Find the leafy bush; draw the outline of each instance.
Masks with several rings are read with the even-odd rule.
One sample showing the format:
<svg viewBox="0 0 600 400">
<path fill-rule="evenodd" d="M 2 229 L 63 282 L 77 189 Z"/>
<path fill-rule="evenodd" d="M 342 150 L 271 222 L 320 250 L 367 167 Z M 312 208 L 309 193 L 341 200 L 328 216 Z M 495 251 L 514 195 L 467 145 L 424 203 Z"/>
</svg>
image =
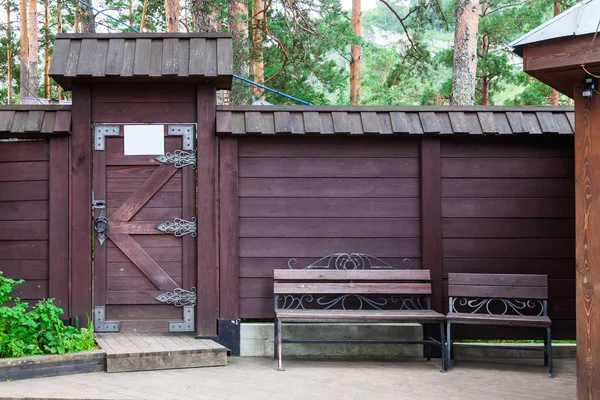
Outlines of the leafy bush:
<svg viewBox="0 0 600 400">
<path fill-rule="evenodd" d="M 61 354 L 94 349 L 95 345 L 93 330 L 93 326 L 88 320 L 88 327 L 79 329 L 72 326 L 66 326 L 60 319 L 63 310 L 53 304 L 54 299 L 47 299 L 41 300 L 33 307 L 29 309 L 29 304 L 11 296 L 13 289 L 24 281 L 5 278 L 0 270 L 0 357 L 14 357 L 44 354 Z"/>
</svg>

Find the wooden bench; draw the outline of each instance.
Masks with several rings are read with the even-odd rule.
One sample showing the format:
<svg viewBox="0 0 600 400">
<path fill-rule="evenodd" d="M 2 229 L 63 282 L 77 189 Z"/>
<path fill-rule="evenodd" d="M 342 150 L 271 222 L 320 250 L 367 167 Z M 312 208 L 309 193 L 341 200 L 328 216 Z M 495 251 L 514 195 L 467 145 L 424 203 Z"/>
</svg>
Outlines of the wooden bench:
<svg viewBox="0 0 600 400">
<path fill-rule="evenodd" d="M 552 360 L 551 321 L 547 314 L 547 306 L 548 292 L 546 275 L 500 274 L 482 274 L 448 273 L 449 312 L 446 316 L 447 324 L 447 366 L 450 367 L 452 350 L 451 326 L 456 324 L 510 326 L 544 328 L 546 332 L 544 338 L 544 366 L 548 365 L 549 377 L 553 377 Z"/>
<path fill-rule="evenodd" d="M 446 372 L 444 337 L 444 315 L 430 309 L 431 286 L 429 270 L 397 270 L 377 258 L 363 254 L 336 253 L 327 256 L 303 269 L 284 269 L 274 270 L 275 336 L 275 356 L 278 362 L 278 369 L 282 370 L 283 343 L 374 343 L 381 344 L 422 344 L 426 346 L 426 355 L 429 360 L 429 346 L 436 345 L 442 349 L 442 370 Z M 282 324 L 286 323 L 407 323 L 438 324 L 442 338 L 441 343 L 429 337 L 416 341 L 356 339 L 342 340 L 286 339 L 282 336 Z M 405 266 L 410 266 L 410 260 L 404 260 Z M 294 258 L 287 265 L 293 266 Z"/>
</svg>

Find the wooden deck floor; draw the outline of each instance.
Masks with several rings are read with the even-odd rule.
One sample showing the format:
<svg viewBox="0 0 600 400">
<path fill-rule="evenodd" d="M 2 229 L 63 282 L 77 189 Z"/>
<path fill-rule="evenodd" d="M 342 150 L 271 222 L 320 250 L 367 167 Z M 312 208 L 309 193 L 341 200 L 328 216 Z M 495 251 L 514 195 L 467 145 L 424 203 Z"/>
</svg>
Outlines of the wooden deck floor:
<svg viewBox="0 0 600 400">
<path fill-rule="evenodd" d="M 211 340 L 199 340 L 188 334 L 123 332 L 125 333 L 102 333 L 96 334 L 96 339 L 101 348 L 106 352 L 107 372 L 120 372 L 152 370 L 186 368 L 210 366 L 223 366 L 227 364 L 227 349 Z"/>
</svg>

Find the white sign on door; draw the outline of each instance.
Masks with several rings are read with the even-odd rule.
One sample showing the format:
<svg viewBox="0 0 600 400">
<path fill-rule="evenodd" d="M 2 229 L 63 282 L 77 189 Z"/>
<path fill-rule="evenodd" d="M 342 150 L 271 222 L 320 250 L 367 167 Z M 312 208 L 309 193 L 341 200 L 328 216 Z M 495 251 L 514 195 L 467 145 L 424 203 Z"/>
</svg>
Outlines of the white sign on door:
<svg viewBox="0 0 600 400">
<path fill-rule="evenodd" d="M 164 148 L 164 125 L 124 125 L 124 155 L 161 155 L 165 153 Z"/>
</svg>

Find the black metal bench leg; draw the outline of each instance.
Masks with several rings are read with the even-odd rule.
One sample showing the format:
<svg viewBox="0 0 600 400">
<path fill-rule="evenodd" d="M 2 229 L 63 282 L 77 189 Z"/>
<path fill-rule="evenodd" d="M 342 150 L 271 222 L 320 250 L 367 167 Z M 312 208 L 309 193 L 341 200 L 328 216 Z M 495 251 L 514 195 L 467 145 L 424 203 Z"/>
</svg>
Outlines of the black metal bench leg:
<svg viewBox="0 0 600 400">
<path fill-rule="evenodd" d="M 554 377 L 553 373 L 552 354 L 552 346 L 551 333 L 551 329 L 549 326 L 547 329 L 547 339 L 546 350 L 545 352 L 547 356 L 547 362 L 549 374 L 549 378 L 553 378 Z"/>
<path fill-rule="evenodd" d="M 424 322 L 423 327 L 425 332 L 424 333 L 424 339 L 426 340 L 430 340 L 431 333 L 430 330 L 430 324 Z M 431 361 L 431 344 L 425 344 L 424 347 L 425 356 L 427 361 Z"/>
<path fill-rule="evenodd" d="M 441 339 L 440 344 L 441 350 L 442 370 L 442 372 L 447 372 L 447 365 L 446 360 L 447 356 L 446 353 L 445 332 L 445 327 L 443 322 L 441 322 L 440 325 L 440 329 Z"/>
<path fill-rule="evenodd" d="M 283 371 L 282 360 L 282 337 L 281 320 L 277 319 L 276 322 L 276 326 L 277 348 L 277 355 L 278 369 L 279 371 Z"/>
<path fill-rule="evenodd" d="M 447 369 L 450 369 L 451 365 L 452 344 L 451 341 L 451 323 L 447 321 L 447 325 L 446 346 L 446 365 Z"/>
<path fill-rule="evenodd" d="M 548 366 L 548 358 L 547 347 L 548 343 L 547 336 L 548 335 L 544 334 L 544 342 L 543 340 L 544 346 L 544 352 L 543 350 L 544 356 L 544 366 Z"/>
</svg>

